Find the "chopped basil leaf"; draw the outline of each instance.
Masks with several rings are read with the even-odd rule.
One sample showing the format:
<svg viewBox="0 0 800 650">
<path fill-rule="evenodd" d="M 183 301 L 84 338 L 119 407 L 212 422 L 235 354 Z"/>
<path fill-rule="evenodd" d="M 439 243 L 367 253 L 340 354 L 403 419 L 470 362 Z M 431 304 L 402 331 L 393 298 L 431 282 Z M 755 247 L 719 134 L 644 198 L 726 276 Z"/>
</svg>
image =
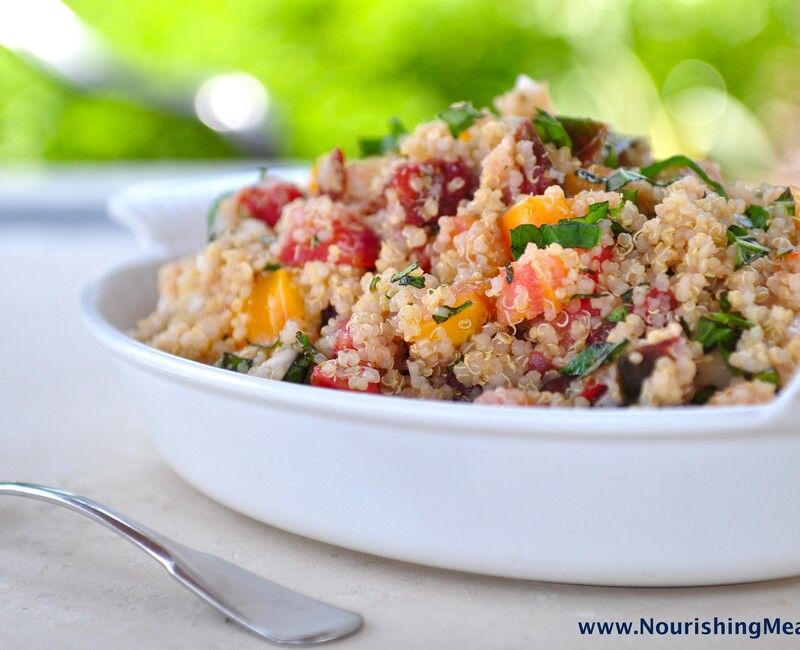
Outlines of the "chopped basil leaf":
<svg viewBox="0 0 800 650">
<path fill-rule="evenodd" d="M 786 210 L 788 215 L 797 215 L 796 209 L 797 211 L 795 200 L 790 188 L 787 188 L 783 193 L 778 199 L 776 203 L 783 205 Z"/>
<path fill-rule="evenodd" d="M 765 382 L 774 384 L 776 388 L 780 388 L 780 379 L 778 374 L 776 370 L 772 368 L 767 369 L 754 375 L 754 380 L 760 380 Z"/>
<path fill-rule="evenodd" d="M 213 365 L 220 368 L 241 373 L 246 373 L 252 368 L 252 361 L 241 357 L 235 354 L 226 351 Z"/>
<path fill-rule="evenodd" d="M 606 362 L 614 359 L 628 344 L 628 340 L 624 340 L 616 343 L 611 342 L 597 343 L 587 346 L 575 357 L 560 370 L 560 374 L 564 376 L 577 377 L 583 377 L 595 371 Z"/>
<path fill-rule="evenodd" d="M 712 312 L 705 315 L 703 318 L 719 324 L 730 326 L 740 329 L 749 329 L 754 326 L 754 323 L 746 319 L 739 314 L 730 312 Z"/>
<path fill-rule="evenodd" d="M 214 231 L 215 222 L 221 205 L 224 200 L 233 195 L 235 190 L 230 190 L 220 194 L 213 202 L 210 207 L 207 214 L 207 233 L 208 241 L 212 241 L 216 235 Z"/>
<path fill-rule="evenodd" d="M 684 317 L 680 315 L 679 319 L 679 323 L 682 329 L 684 334 L 687 338 L 691 338 L 691 329 L 688 323 Z"/>
<path fill-rule="evenodd" d="M 601 232 L 598 225 L 586 223 L 579 219 L 560 220 L 557 224 L 546 224 L 537 227 L 530 224 L 523 224 L 513 229 L 510 234 L 512 250 L 512 256 L 517 259 L 522 256 L 528 244 L 532 243 L 539 248 L 544 248 L 556 242 L 565 248 L 592 248 L 599 243 Z"/>
<path fill-rule="evenodd" d="M 509 261 L 509 263 L 507 263 L 505 268 L 506 274 L 506 279 L 508 284 L 512 283 L 514 279 L 514 270 L 512 265 Z"/>
<path fill-rule="evenodd" d="M 706 404 L 716 391 L 717 389 L 713 386 L 705 386 L 697 391 L 691 401 L 695 405 L 701 405 Z"/>
<path fill-rule="evenodd" d="M 441 306 L 434 309 L 432 316 L 434 321 L 438 324 L 444 323 L 452 317 L 472 306 L 473 302 L 469 300 L 455 307 Z"/>
<path fill-rule="evenodd" d="M 389 124 L 389 133 L 383 137 L 377 138 L 360 138 L 358 142 L 360 149 L 361 157 L 380 156 L 399 150 L 399 142 L 401 137 L 408 132 L 397 117 L 391 117 Z"/>
<path fill-rule="evenodd" d="M 578 176 L 592 183 L 603 185 L 607 191 L 618 191 L 630 182 L 643 180 L 650 182 L 650 179 L 634 170 L 624 168 L 620 168 L 610 176 L 604 177 L 595 174 L 584 169 L 579 169 L 575 172 Z"/>
<path fill-rule="evenodd" d="M 262 269 L 262 271 L 268 272 L 272 272 L 278 270 L 282 268 L 282 264 L 278 263 L 267 263 Z"/>
<path fill-rule="evenodd" d="M 312 250 L 315 249 L 320 246 L 321 242 L 317 234 L 313 234 L 311 241 L 311 246 Z"/>
<path fill-rule="evenodd" d="M 589 206 L 587 213 L 582 219 L 583 222 L 589 224 L 595 224 L 608 216 L 609 208 L 608 200 L 600 203 L 596 203 Z"/>
<path fill-rule="evenodd" d="M 723 312 L 729 312 L 732 306 L 728 298 L 728 291 L 723 291 L 718 295 L 718 300 L 720 304 L 720 308 L 721 308 Z"/>
<path fill-rule="evenodd" d="M 745 212 L 753 226 L 762 230 L 766 230 L 770 216 L 768 211 L 763 207 L 755 205 L 749 205 Z"/>
<path fill-rule="evenodd" d="M 702 344 L 703 350 L 707 352 L 716 347 L 721 348 L 724 357 L 726 352 L 734 351 L 742 330 L 751 328 L 755 324 L 738 314 L 729 312 L 712 312 L 700 318 L 694 340 Z"/>
<path fill-rule="evenodd" d="M 611 294 L 603 293 L 598 293 L 577 293 L 572 295 L 570 299 L 591 299 L 598 298 L 606 296 Z"/>
<path fill-rule="evenodd" d="M 629 201 L 638 206 L 638 195 L 639 191 L 635 189 L 622 189 L 621 193 L 625 201 Z"/>
<path fill-rule="evenodd" d="M 378 284 L 381 279 L 381 275 L 375 275 L 371 281 L 369 287 L 370 292 L 374 292 L 375 291 Z"/>
<path fill-rule="evenodd" d="M 459 102 L 437 114 L 437 117 L 443 121 L 448 125 L 451 135 L 455 138 L 474 124 L 475 120 L 483 116 L 483 113 L 475 108 L 471 102 Z"/>
<path fill-rule="evenodd" d="M 648 180 L 647 177 L 633 170 L 623 168 L 619 168 L 616 172 L 606 179 L 606 186 L 608 191 L 618 191 L 630 182 L 644 180 Z"/>
<path fill-rule="evenodd" d="M 795 250 L 794 247 L 787 247 L 789 248 L 782 249 L 777 252 L 775 256 L 779 258 L 791 253 Z"/>
<path fill-rule="evenodd" d="M 610 312 L 606 318 L 607 321 L 614 323 L 621 322 L 625 320 L 630 312 L 628 305 L 619 305 Z"/>
<path fill-rule="evenodd" d="M 738 269 L 770 253 L 770 249 L 756 241 L 753 237 L 748 234 L 748 230 L 741 226 L 733 225 L 728 228 L 728 241 L 736 246 L 736 251 L 735 268 Z"/>
<path fill-rule="evenodd" d="M 537 116 L 533 120 L 537 133 L 543 142 L 554 144 L 558 148 L 565 147 L 572 149 L 573 143 L 569 135 L 560 121 L 545 111 L 539 109 Z"/>
<path fill-rule="evenodd" d="M 309 337 L 299 330 L 296 334 L 296 339 L 303 349 L 292 362 L 282 380 L 287 382 L 303 384 L 307 382 L 313 368 L 316 364 L 316 359 L 318 351 L 310 342 Z"/>
<path fill-rule="evenodd" d="M 391 282 L 396 282 L 401 286 L 411 285 L 417 288 L 423 288 L 425 283 L 424 276 L 415 276 L 409 275 L 415 270 L 419 269 L 418 261 L 414 261 L 401 271 L 393 275 L 390 279 Z"/>
<path fill-rule="evenodd" d="M 650 165 L 641 169 L 641 174 L 647 178 L 652 179 L 666 169 L 678 167 L 687 167 L 693 171 L 709 186 L 721 197 L 727 198 L 728 196 L 721 184 L 711 179 L 707 174 L 696 162 L 684 155 L 679 154 L 670 157 Z"/>
</svg>

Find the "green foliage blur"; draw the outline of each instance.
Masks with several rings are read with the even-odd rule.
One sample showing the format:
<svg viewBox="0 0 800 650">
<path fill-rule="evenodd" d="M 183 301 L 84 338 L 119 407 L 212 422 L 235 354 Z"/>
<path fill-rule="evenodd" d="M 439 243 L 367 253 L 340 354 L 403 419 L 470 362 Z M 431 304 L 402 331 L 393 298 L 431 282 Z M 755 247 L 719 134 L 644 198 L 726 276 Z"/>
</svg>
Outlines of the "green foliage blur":
<svg viewBox="0 0 800 650">
<path fill-rule="evenodd" d="M 466 98 L 481 106 L 512 85 L 518 72 L 550 82 L 556 104 L 563 114 L 588 114 L 612 121 L 622 131 L 650 133 L 661 156 L 678 150 L 719 157 L 729 172 L 753 175 L 786 161 L 800 148 L 800 4 L 797 0 L 541 0 L 537 1 L 405 0 L 132 0 L 110 3 L 104 0 L 68 0 L 67 4 L 127 58 L 168 79 L 185 71 L 246 71 L 264 82 L 281 117 L 282 156 L 308 159 L 337 144 L 354 155 L 358 135 L 381 135 L 390 116 L 398 115 L 407 126 L 430 118 L 449 103 Z M 119 99 L 78 94 L 0 48 L 0 161 L 87 160 L 232 157 L 238 154 L 226 143 L 191 119 L 169 115 Z"/>
</svg>

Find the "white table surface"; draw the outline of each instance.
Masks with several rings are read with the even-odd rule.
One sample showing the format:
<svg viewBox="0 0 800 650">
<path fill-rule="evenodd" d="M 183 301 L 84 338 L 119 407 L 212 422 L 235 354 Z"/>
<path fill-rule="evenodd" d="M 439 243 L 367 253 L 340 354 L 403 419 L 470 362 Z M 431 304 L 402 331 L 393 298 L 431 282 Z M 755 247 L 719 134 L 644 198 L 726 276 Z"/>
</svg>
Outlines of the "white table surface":
<svg viewBox="0 0 800 650">
<path fill-rule="evenodd" d="M 367 621 L 363 631 L 331 648 L 527 648 L 752 647 L 752 640 L 718 637 L 645 639 L 641 637 L 580 638 L 576 629 L 578 619 L 637 619 L 643 615 L 675 620 L 718 616 L 751 619 L 767 615 L 800 620 L 800 579 L 728 587 L 685 589 L 621 589 L 572 586 L 489 578 L 414 566 L 357 553 L 302 538 L 256 522 L 219 506 L 184 483 L 156 456 L 134 402 L 116 376 L 106 352 L 93 343 L 80 322 L 77 304 L 79 289 L 91 272 L 129 254 L 136 246 L 124 232 L 91 220 L 70 227 L 39 219 L 32 224 L 0 222 L 0 358 L 2 362 L 0 414 L 0 478 L 45 483 L 76 491 L 105 503 L 178 540 L 223 557 L 302 592 L 361 612 Z M 27 500 L 4 498 L 0 501 L 0 648 L 261 648 L 270 647 L 234 627 L 171 581 L 157 564 L 103 528 L 65 510 Z M 761 647 L 793 647 L 791 636 L 762 641 Z"/>
</svg>

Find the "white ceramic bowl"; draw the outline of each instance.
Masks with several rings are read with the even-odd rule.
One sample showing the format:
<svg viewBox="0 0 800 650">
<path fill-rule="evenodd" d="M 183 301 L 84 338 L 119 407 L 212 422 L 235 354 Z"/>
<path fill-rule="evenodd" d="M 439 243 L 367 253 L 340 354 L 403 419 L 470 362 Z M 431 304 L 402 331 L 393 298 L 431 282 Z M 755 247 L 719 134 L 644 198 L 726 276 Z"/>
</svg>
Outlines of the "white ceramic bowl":
<svg viewBox="0 0 800 650">
<path fill-rule="evenodd" d="M 800 574 L 800 434 L 798 430 L 797 377 L 771 405 L 754 407 L 581 410 L 496 407 L 420 401 L 351 393 L 265 380 L 218 369 L 163 353 L 132 340 L 125 332 L 157 303 L 156 272 L 161 262 L 203 245 L 205 208 L 218 191 L 254 180 L 252 174 L 193 184 L 162 183 L 130 189 L 112 201 L 112 213 L 135 230 L 149 247 L 142 256 L 120 264 L 89 283 L 82 298 L 86 323 L 95 336 L 113 352 L 148 421 L 157 449 L 178 473 L 204 493 L 238 511 L 287 530 L 349 548 L 428 565 L 510 577 L 609 585 L 700 585 L 776 578 Z"/>
</svg>

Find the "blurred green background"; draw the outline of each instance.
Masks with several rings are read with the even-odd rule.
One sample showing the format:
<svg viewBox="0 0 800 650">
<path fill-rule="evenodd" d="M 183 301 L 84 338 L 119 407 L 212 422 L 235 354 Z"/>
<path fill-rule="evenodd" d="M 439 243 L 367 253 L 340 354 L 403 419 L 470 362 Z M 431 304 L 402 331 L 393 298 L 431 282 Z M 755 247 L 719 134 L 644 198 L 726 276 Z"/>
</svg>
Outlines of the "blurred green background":
<svg viewBox="0 0 800 650">
<path fill-rule="evenodd" d="M 339 143 L 354 154 L 357 136 L 383 133 L 388 116 L 398 115 L 407 126 L 428 118 L 454 100 L 466 98 L 483 105 L 511 85 L 520 71 L 550 83 L 560 113 L 600 116 L 624 131 L 651 134 L 659 156 L 681 151 L 719 158 L 727 172 L 751 178 L 784 176 L 800 169 L 800 3 L 796 0 L 558 0 L 485 2 L 464 0 L 349 0 L 130 0 L 110 3 L 106 0 L 68 0 L 67 5 L 110 42 L 117 53 L 167 80 L 186 71 L 245 71 L 262 80 L 281 119 L 281 156 L 307 159 Z M 237 156 L 231 146 L 190 118 L 173 116 L 116 98 L 77 93 L 0 47 L 0 161 L 68 161 L 183 158 L 221 158 Z M 6 11 L 14 11 L 15 3 L 5 3 Z"/>
</svg>

